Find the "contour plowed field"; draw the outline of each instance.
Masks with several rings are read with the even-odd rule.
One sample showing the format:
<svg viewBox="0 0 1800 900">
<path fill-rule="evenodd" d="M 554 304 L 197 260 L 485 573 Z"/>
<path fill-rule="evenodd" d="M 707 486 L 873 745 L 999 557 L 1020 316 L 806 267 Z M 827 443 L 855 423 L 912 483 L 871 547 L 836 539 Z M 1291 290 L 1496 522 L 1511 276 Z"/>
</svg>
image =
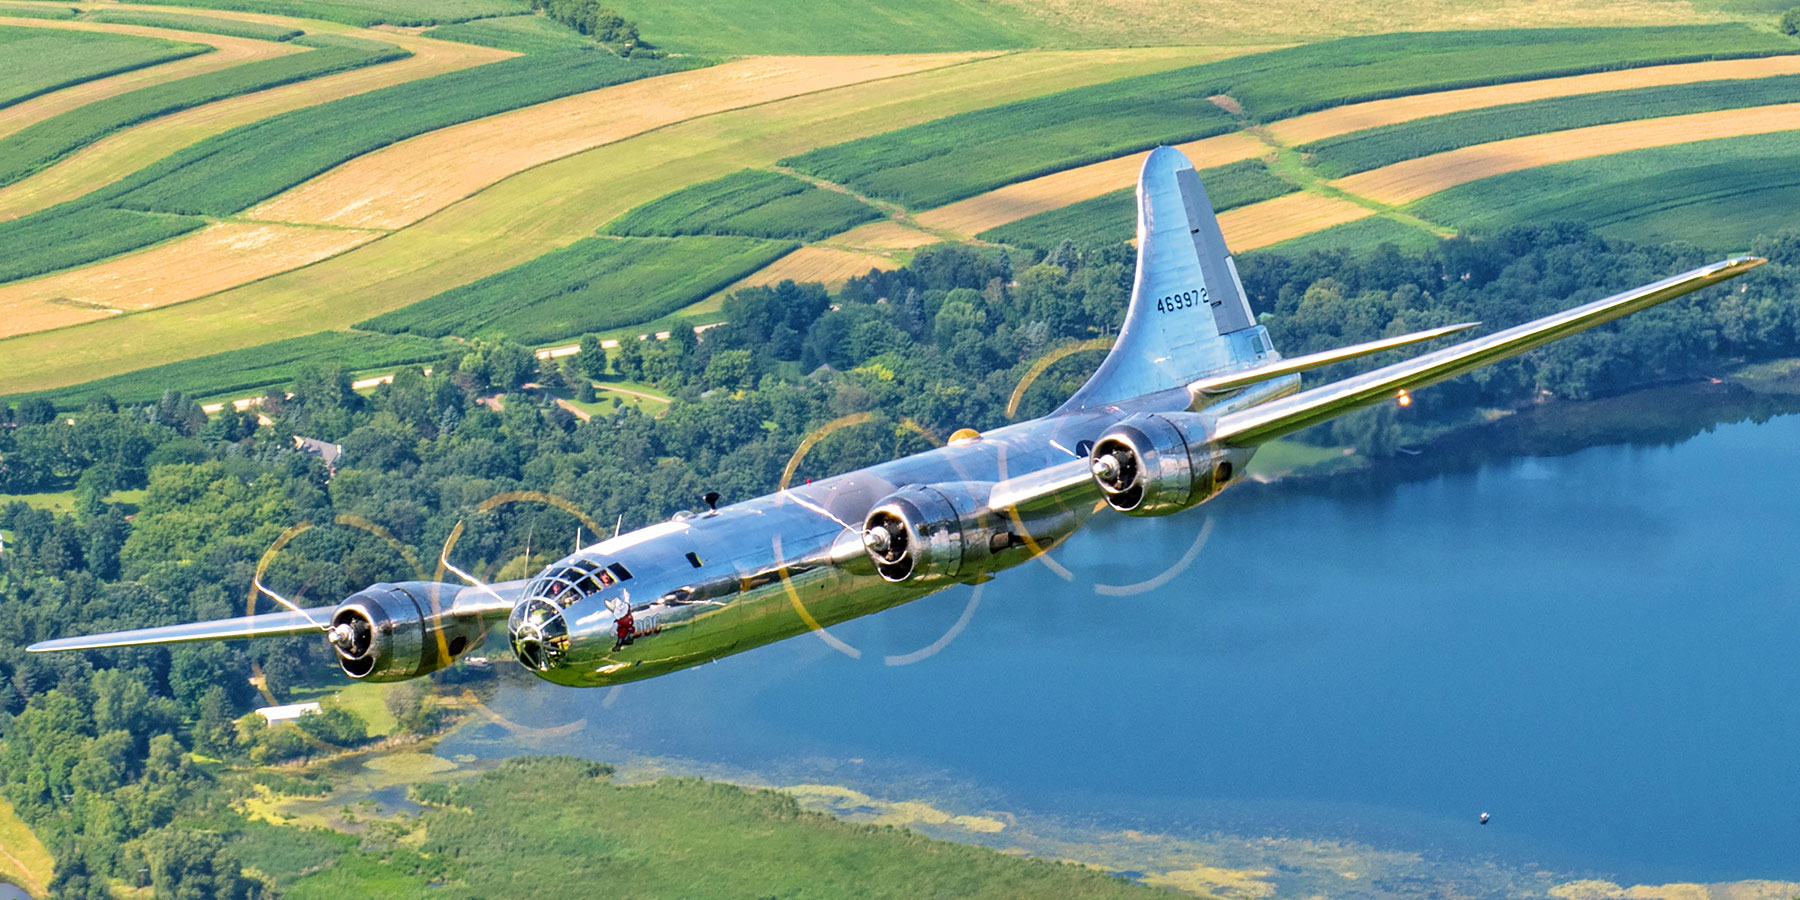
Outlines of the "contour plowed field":
<svg viewBox="0 0 1800 900">
<path fill-rule="evenodd" d="M 35 123 L 94 101 L 151 85 L 223 69 L 249 61 L 276 57 L 302 51 L 306 48 L 288 44 L 203 33 L 138 26 L 89 22 L 16 18 L 0 15 L 0 25 L 116 33 L 161 38 L 214 46 L 213 51 L 74 85 L 0 109 L 0 138 Z"/>
<path fill-rule="evenodd" d="M 1357 131 L 1462 111 L 1566 96 L 1711 81 L 1755 78 L 1800 73 L 1800 54 L 1752 59 L 1718 61 L 1649 67 L 1408 96 L 1329 109 L 1270 124 L 1269 131 L 1283 143 L 1300 145 Z"/>
<path fill-rule="evenodd" d="M 266 224 L 223 222 L 143 252 L 78 269 L 0 287 L 0 338 L 30 333 L 178 303 L 317 261 L 382 236 L 382 232 Z"/>
<path fill-rule="evenodd" d="M 1338 107 L 1269 124 L 1268 132 L 1284 144 L 1302 144 L 1360 130 L 1461 111 L 1561 96 L 1704 81 L 1800 73 L 1800 55 L 1661 66 L 1423 94 Z M 921 225 L 968 237 L 1032 215 L 1076 203 L 1133 184 L 1142 154 L 1133 155 L 1025 181 L 916 215 Z M 1180 146 L 1201 168 L 1253 157 L 1269 148 L 1239 132 Z"/>
<path fill-rule="evenodd" d="M 353 160 L 251 211 L 251 217 L 270 220 L 400 229 L 518 171 L 672 123 L 821 90 L 965 62 L 978 54 L 934 54 L 860 57 L 757 57 L 687 72 L 651 78 L 581 94 L 426 134 Z"/>
<path fill-rule="evenodd" d="M 1565 161 L 1696 141 L 1800 129 L 1800 103 L 1652 119 L 1590 127 L 1478 145 L 1408 161 L 1362 173 L 1332 182 L 1340 189 L 1387 204 L 1402 205 L 1453 186 L 1500 174 Z"/>
<path fill-rule="evenodd" d="M 130 128 L 95 143 L 43 171 L 0 190 L 0 219 L 15 218 L 69 200 L 116 181 L 154 161 L 208 137 L 289 111 L 515 56 L 512 52 L 397 33 L 369 31 L 366 36 L 402 47 L 415 54 L 407 58 L 223 100 L 170 115 Z M 358 35 L 362 30 L 343 29 Z"/>
<path fill-rule="evenodd" d="M 173 308 L 0 341 L 0 353 L 12 364 L 0 368 L 0 394 L 54 387 L 182 359 L 348 325 L 509 268 L 588 235 L 614 217 L 675 190 L 822 146 L 974 108 L 1178 66 L 1229 51 L 1182 48 L 1019 53 L 823 91 L 665 127 L 522 172 L 398 233 L 318 264 Z"/>
</svg>

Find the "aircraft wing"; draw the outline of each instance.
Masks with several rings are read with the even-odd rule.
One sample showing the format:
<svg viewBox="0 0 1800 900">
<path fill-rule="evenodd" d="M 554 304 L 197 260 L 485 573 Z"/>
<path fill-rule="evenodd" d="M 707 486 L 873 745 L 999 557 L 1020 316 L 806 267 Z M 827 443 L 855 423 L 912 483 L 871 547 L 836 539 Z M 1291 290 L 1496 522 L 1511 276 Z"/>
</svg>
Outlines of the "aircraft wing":
<svg viewBox="0 0 1800 900">
<path fill-rule="evenodd" d="M 33 644 L 26 649 L 30 652 L 41 652 L 111 648 L 127 646 L 263 637 L 322 632 L 322 627 L 329 624 L 336 607 L 321 607 L 300 611 L 286 611 L 198 623 L 191 623 L 45 641 Z"/>
<path fill-rule="evenodd" d="M 288 610 L 235 618 L 42 641 L 26 648 L 30 652 L 45 652 L 113 648 L 130 646 L 269 637 L 323 632 L 329 626 L 338 607 L 327 606 L 300 610 Z M 445 613 L 455 618 L 476 621 L 509 613 L 529 580 L 519 580 L 460 588 Z"/>
<path fill-rule="evenodd" d="M 1213 441 L 1230 446 L 1246 447 L 1260 444 L 1398 394 L 1441 381 L 1742 274 L 1767 260 L 1745 256 L 1721 261 L 1639 288 L 1359 375 L 1218 417 Z"/>
</svg>

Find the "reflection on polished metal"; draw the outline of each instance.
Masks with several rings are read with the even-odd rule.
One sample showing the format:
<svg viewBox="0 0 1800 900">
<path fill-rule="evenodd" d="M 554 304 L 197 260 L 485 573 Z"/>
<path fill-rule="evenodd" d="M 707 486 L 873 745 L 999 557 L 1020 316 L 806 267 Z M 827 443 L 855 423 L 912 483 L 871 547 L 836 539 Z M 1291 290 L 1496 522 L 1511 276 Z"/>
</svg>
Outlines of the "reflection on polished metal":
<svg viewBox="0 0 1800 900">
<path fill-rule="evenodd" d="M 1259 444 L 1347 411 L 1370 405 L 1743 273 L 1762 261 L 1751 257 L 1723 261 L 1652 285 L 1301 392 L 1300 371 L 1447 336 L 1470 327 L 1461 324 L 1284 361 L 1253 316 L 1197 174 L 1179 151 L 1159 147 L 1144 163 L 1138 189 L 1138 264 L 1132 298 L 1120 333 L 1092 378 L 1050 416 L 981 432 L 958 430 L 944 446 L 842 475 L 790 487 L 801 458 L 824 434 L 876 421 L 868 412 L 839 419 L 801 444 L 774 494 L 657 524 L 581 548 L 528 580 L 484 585 L 448 562 L 454 531 L 439 561 L 470 586 L 421 581 L 371 586 L 334 607 L 45 642 L 29 649 L 43 651 L 316 632 L 328 621 L 327 639 L 348 674 L 372 680 L 395 680 L 436 671 L 471 649 L 501 615 L 517 660 L 543 679 L 570 686 L 615 686 L 704 663 L 812 630 L 850 656 L 860 653 L 824 631 L 828 626 L 889 608 L 957 584 L 979 584 L 1045 553 L 1107 509 L 1134 516 L 1169 515 L 1202 504 L 1235 482 Z M 1117 597 L 1159 583 L 1197 558 L 1207 532 L 1205 528 L 1172 573 L 1103 591 Z M 938 642 L 888 663 L 903 664 L 934 654 L 969 622 L 974 597 L 960 619 Z M 519 494 L 505 499 L 550 502 L 541 495 Z"/>
</svg>

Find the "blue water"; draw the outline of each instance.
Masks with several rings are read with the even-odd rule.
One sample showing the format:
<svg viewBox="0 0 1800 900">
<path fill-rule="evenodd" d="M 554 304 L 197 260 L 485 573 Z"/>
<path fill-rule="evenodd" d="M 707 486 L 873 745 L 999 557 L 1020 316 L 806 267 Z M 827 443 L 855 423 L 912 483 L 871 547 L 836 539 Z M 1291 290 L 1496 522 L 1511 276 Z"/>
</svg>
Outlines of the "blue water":
<svg viewBox="0 0 1800 900">
<path fill-rule="evenodd" d="M 540 686 L 504 689 L 494 706 L 536 726 L 583 721 L 573 736 L 509 743 L 503 752 L 580 752 L 601 758 L 647 755 L 841 782 L 929 784 L 975 808 L 1023 809 L 1130 827 L 1357 839 L 1392 849 L 1505 860 L 1632 880 L 1800 879 L 1800 416 L 1724 427 L 1669 448 L 1606 447 L 1335 495 L 1280 486 L 1240 488 L 1199 510 L 1164 520 L 1107 517 L 1055 554 L 1071 578 L 1034 563 L 985 585 L 966 628 L 935 655 L 902 667 L 884 661 L 931 646 L 965 613 L 973 589 L 961 588 L 833 631 L 862 653 L 854 660 L 810 636 L 608 694 Z M 1097 594 L 1093 585 L 1138 583 L 1177 564 L 1206 530 L 1195 562 L 1159 587 L 1129 597 Z M 440 752 L 495 752 L 464 736 Z"/>
</svg>

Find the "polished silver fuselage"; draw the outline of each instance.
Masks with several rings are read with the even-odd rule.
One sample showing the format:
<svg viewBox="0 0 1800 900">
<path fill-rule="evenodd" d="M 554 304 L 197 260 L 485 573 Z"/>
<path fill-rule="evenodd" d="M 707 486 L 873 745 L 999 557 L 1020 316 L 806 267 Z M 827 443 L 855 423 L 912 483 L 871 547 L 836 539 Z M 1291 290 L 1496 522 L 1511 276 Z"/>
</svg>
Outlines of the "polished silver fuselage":
<svg viewBox="0 0 1800 900">
<path fill-rule="evenodd" d="M 1060 414 L 1004 427 L 924 452 L 693 516 L 682 516 L 583 549 L 546 569 L 619 564 L 631 576 L 559 608 L 568 633 L 553 662 L 524 660 L 542 678 L 568 686 L 603 686 L 653 677 L 899 605 L 958 583 L 975 583 L 1041 554 L 1072 535 L 1103 506 L 1077 449 L 1131 413 L 1187 410 L 1190 394 L 1179 389 L 1115 405 Z M 897 582 L 882 578 L 866 551 L 860 523 L 876 503 L 906 485 L 990 487 L 1051 477 L 1061 472 L 1071 487 L 1040 503 L 993 516 L 992 528 L 1017 537 L 985 551 L 954 583 L 915 578 Z M 1295 391 L 1299 378 L 1289 376 L 1222 399 L 1204 412 L 1224 413 Z M 1240 471 L 1254 449 L 1230 450 Z M 620 612 L 629 607 L 628 642 L 621 639 Z"/>
</svg>

